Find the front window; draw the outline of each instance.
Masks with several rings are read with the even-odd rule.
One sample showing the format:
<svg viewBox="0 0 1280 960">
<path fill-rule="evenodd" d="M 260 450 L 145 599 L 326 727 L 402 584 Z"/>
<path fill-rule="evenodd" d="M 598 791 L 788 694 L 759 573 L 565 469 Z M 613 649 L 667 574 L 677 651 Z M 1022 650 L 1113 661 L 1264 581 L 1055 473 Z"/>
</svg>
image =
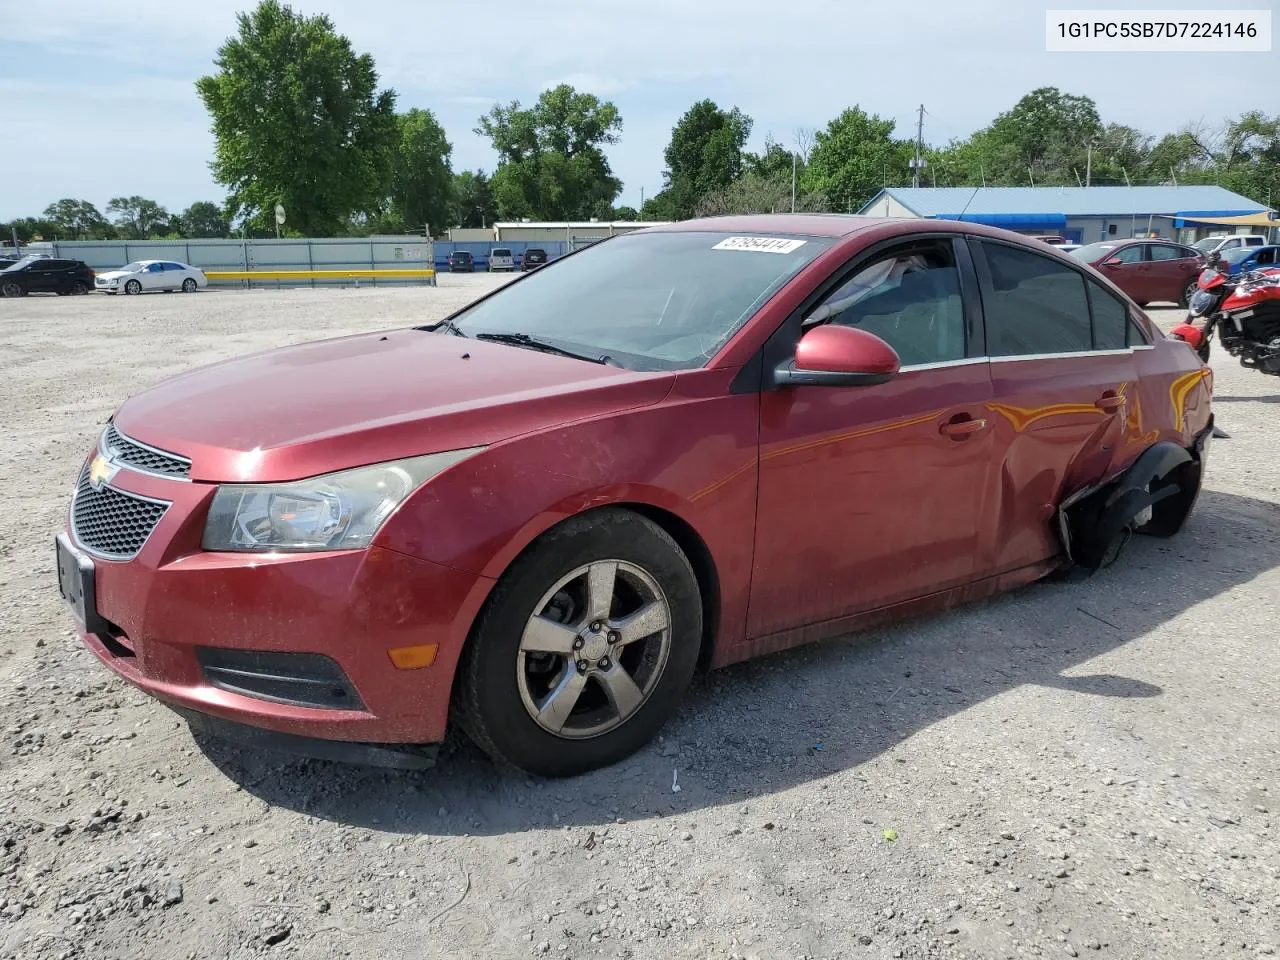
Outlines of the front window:
<svg viewBox="0 0 1280 960">
<path fill-rule="evenodd" d="M 462 334 L 517 333 L 584 354 L 606 355 L 619 365 L 636 370 L 690 369 L 705 365 L 758 308 L 809 263 L 834 243 L 833 239 L 776 235 L 745 237 L 722 232 L 672 231 L 621 235 L 593 245 L 519 280 L 453 317 L 453 324 Z"/>
</svg>

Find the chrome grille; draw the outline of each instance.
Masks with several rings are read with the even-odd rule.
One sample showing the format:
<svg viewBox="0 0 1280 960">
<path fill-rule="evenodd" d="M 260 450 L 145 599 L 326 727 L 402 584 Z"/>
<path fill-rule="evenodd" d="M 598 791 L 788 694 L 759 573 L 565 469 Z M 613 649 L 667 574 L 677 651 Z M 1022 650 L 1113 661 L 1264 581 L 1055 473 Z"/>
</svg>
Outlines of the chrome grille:
<svg viewBox="0 0 1280 960">
<path fill-rule="evenodd" d="M 77 541 L 90 552 L 104 558 L 116 560 L 129 560 L 138 553 L 169 507 L 169 503 L 152 500 L 104 486 L 101 490 L 94 490 L 89 481 L 88 466 L 82 470 L 72 503 L 71 514 L 72 531 Z"/>
<path fill-rule="evenodd" d="M 185 458 L 150 447 L 125 437 L 109 422 L 103 436 L 103 449 L 114 462 L 141 471 L 168 477 L 188 478 L 190 469 L 190 461 Z"/>
</svg>

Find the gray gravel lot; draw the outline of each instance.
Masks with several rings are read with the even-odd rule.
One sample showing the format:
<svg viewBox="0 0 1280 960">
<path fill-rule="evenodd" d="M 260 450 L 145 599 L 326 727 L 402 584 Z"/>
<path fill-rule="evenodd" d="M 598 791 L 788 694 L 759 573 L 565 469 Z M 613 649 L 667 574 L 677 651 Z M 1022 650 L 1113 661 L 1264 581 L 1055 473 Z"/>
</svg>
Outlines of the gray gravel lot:
<svg viewBox="0 0 1280 960">
<path fill-rule="evenodd" d="M 439 287 L 0 300 L 0 598 L 10 627 L 0 657 L 0 956 L 31 958 L 451 957 L 772 958 L 1008 957 L 1201 958 L 1268 956 L 1280 947 L 1280 655 L 1275 624 L 1280 593 L 1280 384 L 1215 355 L 1217 418 L 1231 438 L 1215 441 L 1205 491 L 1187 528 L 1174 541 L 1137 540 L 1116 566 L 1087 581 L 1045 583 L 947 615 L 737 666 L 702 680 L 660 742 L 620 766 L 569 782 L 544 783 L 497 774 L 469 745 L 451 744 L 437 771 L 410 776 L 244 753 L 195 739 L 173 715 L 104 671 L 73 636 L 55 587 L 51 548 L 78 465 L 103 420 L 129 392 L 185 368 L 268 346 L 431 320 L 501 280 L 444 276 Z"/>
</svg>

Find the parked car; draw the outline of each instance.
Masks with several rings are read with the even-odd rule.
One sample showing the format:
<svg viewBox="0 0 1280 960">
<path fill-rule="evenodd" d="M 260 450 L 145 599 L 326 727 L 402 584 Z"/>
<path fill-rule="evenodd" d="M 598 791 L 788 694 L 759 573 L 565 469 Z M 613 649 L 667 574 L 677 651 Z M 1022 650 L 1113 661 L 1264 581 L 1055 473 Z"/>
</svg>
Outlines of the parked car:
<svg viewBox="0 0 1280 960">
<path fill-rule="evenodd" d="M 94 272 L 81 260 L 57 259 L 41 255 L 34 255 L 21 258 L 0 270 L 0 296 L 15 297 L 44 292 L 62 295 L 78 295 L 87 293 L 93 288 Z"/>
<path fill-rule="evenodd" d="M 1260 235 L 1215 235 L 1198 240 L 1192 245 L 1201 253 L 1207 256 L 1215 252 L 1224 252 L 1228 250 L 1243 247 L 1260 247 L 1268 244 L 1267 237 Z"/>
<path fill-rule="evenodd" d="M 471 253 L 464 251 L 455 251 L 449 254 L 448 261 L 450 272 L 474 272 L 474 260 Z"/>
<path fill-rule="evenodd" d="M 428 767 L 452 717 L 489 754 L 538 775 L 573 775 L 626 758 L 657 734 L 700 665 L 716 667 L 900 616 L 947 609 L 1076 565 L 1092 570 L 1113 562 L 1132 533 L 1173 536 L 1193 507 L 1212 430 L 1211 374 L 1187 344 L 1167 337 L 1112 283 L 1083 263 L 1014 233 L 972 223 L 816 215 L 768 215 L 681 221 L 615 236 L 530 273 L 429 326 L 388 330 L 277 349 L 196 369 L 133 393 L 115 412 L 82 465 L 55 554 L 59 581 L 87 646 L 110 669 L 214 735 L 364 763 Z"/>
<path fill-rule="evenodd" d="M 202 269 L 181 262 L 161 260 L 143 260 L 130 263 L 119 269 L 100 273 L 96 278 L 95 289 L 112 295 L 122 291 L 128 295 L 159 291 L 170 292 L 178 290 L 189 294 L 207 286 L 208 282 Z"/>
<path fill-rule="evenodd" d="M 522 270 L 526 271 L 534 269 L 547 263 L 548 257 L 546 250 L 541 248 L 527 248 L 522 259 Z"/>
<path fill-rule="evenodd" d="M 1192 247 L 1168 241 L 1149 239 L 1133 239 L 1092 243 L 1072 251 L 1070 255 L 1094 266 L 1143 307 L 1152 302 L 1171 302 L 1185 307 L 1196 291 L 1196 280 L 1206 264 L 1206 258 Z"/>
<path fill-rule="evenodd" d="M 1269 245 L 1260 247 L 1236 247 L 1220 253 L 1221 261 L 1228 269 L 1228 275 L 1233 276 L 1266 267 L 1275 267 L 1280 260 L 1280 245 Z"/>
<path fill-rule="evenodd" d="M 500 247 L 490 249 L 488 267 L 489 272 L 508 271 L 515 271 L 515 262 L 511 249 Z"/>
<path fill-rule="evenodd" d="M 1060 246 L 1066 243 L 1066 239 L 1060 235 L 1035 235 L 1034 238 L 1050 245 Z"/>
<path fill-rule="evenodd" d="M 1060 252 L 1067 253 L 1079 249 L 1082 244 L 1072 243 L 1060 244 L 1055 246 Z"/>
</svg>

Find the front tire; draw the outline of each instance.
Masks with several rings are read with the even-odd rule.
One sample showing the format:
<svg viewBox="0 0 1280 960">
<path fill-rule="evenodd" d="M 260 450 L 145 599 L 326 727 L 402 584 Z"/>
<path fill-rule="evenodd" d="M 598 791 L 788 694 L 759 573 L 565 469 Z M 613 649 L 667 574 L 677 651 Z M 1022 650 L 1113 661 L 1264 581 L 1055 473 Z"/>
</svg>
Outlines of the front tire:
<svg viewBox="0 0 1280 960">
<path fill-rule="evenodd" d="M 137 280 L 129 280 L 125 285 L 124 289 L 126 294 L 131 295 L 138 295 L 141 291 L 141 283 Z"/>
<path fill-rule="evenodd" d="M 18 283 L 14 281 L 7 281 L 0 288 L 0 296 L 11 298 L 24 296 L 26 293 L 25 289 Z"/>
<path fill-rule="evenodd" d="M 495 588 L 478 619 L 462 657 L 455 692 L 455 713 L 465 733 L 500 765 L 512 765 L 537 776 L 573 776 L 620 761 L 649 743 L 674 710 L 695 672 L 702 635 L 702 603 L 692 565 L 676 543 L 659 525 L 626 509 L 602 508 L 569 520 L 543 536 L 514 563 Z"/>
</svg>

